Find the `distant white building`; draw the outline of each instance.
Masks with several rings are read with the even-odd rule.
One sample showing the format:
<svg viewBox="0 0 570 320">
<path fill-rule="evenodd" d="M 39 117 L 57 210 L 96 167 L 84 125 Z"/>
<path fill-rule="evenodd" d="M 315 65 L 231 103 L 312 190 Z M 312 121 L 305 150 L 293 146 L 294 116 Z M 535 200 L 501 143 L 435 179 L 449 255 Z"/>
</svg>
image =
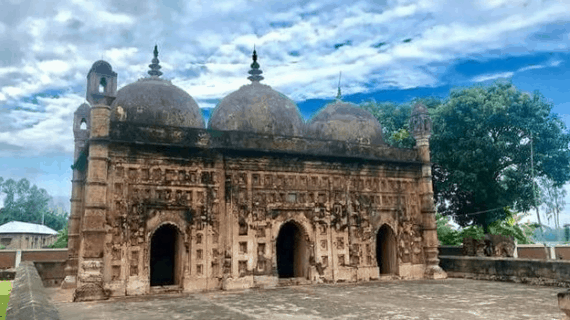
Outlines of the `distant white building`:
<svg viewBox="0 0 570 320">
<path fill-rule="evenodd" d="M 0 245 L 8 249 L 16 250 L 23 249 L 37 249 L 46 247 L 54 243 L 57 238 L 57 231 L 54 230 L 44 225 L 16 221 L 12 221 L 0 226 Z"/>
</svg>

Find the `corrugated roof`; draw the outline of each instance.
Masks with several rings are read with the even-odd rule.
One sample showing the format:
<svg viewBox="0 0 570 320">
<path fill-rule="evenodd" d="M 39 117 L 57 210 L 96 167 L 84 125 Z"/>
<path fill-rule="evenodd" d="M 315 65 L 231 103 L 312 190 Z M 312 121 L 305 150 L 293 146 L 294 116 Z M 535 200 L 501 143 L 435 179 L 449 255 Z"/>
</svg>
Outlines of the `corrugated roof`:
<svg viewBox="0 0 570 320">
<path fill-rule="evenodd" d="M 44 225 L 23 222 L 17 221 L 12 221 L 7 223 L 0 226 L 0 233 L 21 233 L 42 234 L 57 234 L 56 231 Z"/>
</svg>

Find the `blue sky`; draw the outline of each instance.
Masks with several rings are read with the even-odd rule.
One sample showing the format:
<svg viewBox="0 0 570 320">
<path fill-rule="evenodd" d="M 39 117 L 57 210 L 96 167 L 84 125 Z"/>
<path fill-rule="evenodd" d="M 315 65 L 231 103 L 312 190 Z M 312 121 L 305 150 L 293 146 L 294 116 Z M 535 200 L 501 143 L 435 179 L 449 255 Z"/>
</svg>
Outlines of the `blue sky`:
<svg viewBox="0 0 570 320">
<path fill-rule="evenodd" d="M 338 72 L 342 71 L 342 93 L 345 100 L 357 103 L 369 100 L 403 102 L 422 96 L 447 97 L 451 88 L 491 83 L 498 79 L 509 79 L 519 89 L 529 92 L 538 90 L 554 105 L 554 109 L 570 128 L 570 97 L 567 93 L 570 73 L 570 1 L 496 0 L 464 1 L 395 1 L 250 1 L 222 0 L 210 2 L 201 0 L 160 2 L 144 0 L 112 1 L 91 1 L 7 0 L 0 16 L 0 177 L 19 179 L 24 177 L 47 190 L 62 205 L 69 207 L 71 170 L 73 147 L 72 114 L 85 99 L 86 74 L 94 61 L 101 59 L 109 61 L 118 75 L 119 88 L 145 76 L 155 42 L 159 47 L 163 76 L 188 92 L 203 109 L 212 108 L 223 97 L 247 83 L 252 47 L 256 45 L 265 83 L 294 100 L 306 119 L 336 96 Z M 570 212 L 567 208 L 560 222 L 570 224 Z"/>
</svg>

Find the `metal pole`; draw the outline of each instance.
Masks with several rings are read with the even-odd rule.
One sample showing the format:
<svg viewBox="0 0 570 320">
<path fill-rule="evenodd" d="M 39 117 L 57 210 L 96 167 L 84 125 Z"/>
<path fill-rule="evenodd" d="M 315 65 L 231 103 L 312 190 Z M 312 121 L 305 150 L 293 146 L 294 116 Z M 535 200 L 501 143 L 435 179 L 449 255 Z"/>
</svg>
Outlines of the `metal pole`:
<svg viewBox="0 0 570 320">
<path fill-rule="evenodd" d="M 543 235 L 543 231 L 542 224 L 540 218 L 538 206 L 536 197 L 536 193 L 534 180 L 534 171 L 533 150 L 533 141 L 532 130 L 531 133 L 531 176 L 532 180 L 533 200 L 536 211 L 538 221 L 541 234 L 541 236 Z"/>
</svg>

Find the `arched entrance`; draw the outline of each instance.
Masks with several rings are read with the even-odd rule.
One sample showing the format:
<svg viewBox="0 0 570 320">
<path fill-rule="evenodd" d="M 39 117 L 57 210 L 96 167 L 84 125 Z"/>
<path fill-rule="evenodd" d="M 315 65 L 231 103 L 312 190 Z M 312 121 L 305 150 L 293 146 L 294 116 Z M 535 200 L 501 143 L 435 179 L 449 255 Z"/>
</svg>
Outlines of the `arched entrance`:
<svg viewBox="0 0 570 320">
<path fill-rule="evenodd" d="M 393 231 L 389 226 L 385 224 L 378 230 L 376 244 L 376 252 L 377 262 L 379 269 L 379 273 L 382 275 L 393 274 L 397 274 L 397 262 L 396 243 L 396 239 L 395 235 Z"/>
<path fill-rule="evenodd" d="M 308 261 L 308 244 L 300 227 L 296 223 L 289 221 L 283 225 L 280 229 L 276 244 L 277 264 L 278 273 L 280 278 L 305 277 L 307 276 Z"/>
<path fill-rule="evenodd" d="M 151 239 L 150 260 L 150 285 L 153 286 L 174 285 L 179 283 L 181 257 L 177 254 L 181 247 L 179 239 L 180 237 L 178 229 L 174 226 L 170 224 L 165 224 L 157 229 L 154 233 Z"/>
</svg>

